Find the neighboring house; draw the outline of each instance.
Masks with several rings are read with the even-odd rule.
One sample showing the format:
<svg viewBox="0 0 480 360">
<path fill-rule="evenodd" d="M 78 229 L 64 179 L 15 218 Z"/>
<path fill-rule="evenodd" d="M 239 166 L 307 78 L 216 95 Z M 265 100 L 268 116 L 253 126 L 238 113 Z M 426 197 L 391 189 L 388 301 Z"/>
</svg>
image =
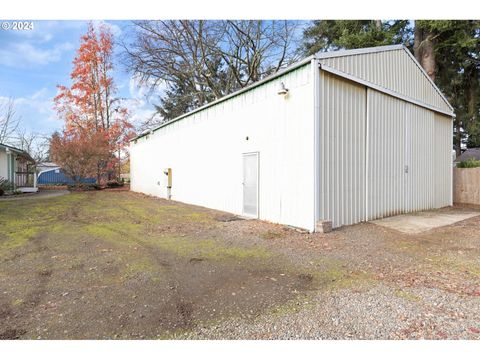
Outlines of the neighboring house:
<svg viewBox="0 0 480 360">
<path fill-rule="evenodd" d="M 37 173 L 42 171 L 47 170 L 59 168 L 59 165 L 55 164 L 57 163 L 49 162 L 41 162 L 36 165 Z"/>
<path fill-rule="evenodd" d="M 455 165 L 461 162 L 472 159 L 475 160 L 480 160 L 480 148 L 471 148 L 466 150 L 463 153 L 457 157 L 454 162 Z"/>
<path fill-rule="evenodd" d="M 20 149 L 4 144 L 0 144 L 0 177 L 4 178 L 13 183 L 15 189 L 24 192 L 36 192 L 37 190 L 35 167 L 35 160 L 26 152 Z"/>
<path fill-rule="evenodd" d="M 38 165 L 41 170 L 38 173 L 38 179 L 37 181 L 38 185 L 68 185 L 75 184 L 75 180 L 65 174 L 63 170 L 57 164 L 51 163 L 43 163 Z M 85 183 L 94 184 L 97 180 L 94 178 L 84 178 L 80 179 L 80 183 Z"/>
<path fill-rule="evenodd" d="M 403 213 L 452 205 L 452 168 L 451 153 L 453 108 L 407 49 L 401 45 L 315 54 L 256 83 L 161 125 L 131 141 L 131 189 L 135 191 L 306 229 L 310 231 L 321 230 L 330 222 L 336 227 Z"/>
</svg>

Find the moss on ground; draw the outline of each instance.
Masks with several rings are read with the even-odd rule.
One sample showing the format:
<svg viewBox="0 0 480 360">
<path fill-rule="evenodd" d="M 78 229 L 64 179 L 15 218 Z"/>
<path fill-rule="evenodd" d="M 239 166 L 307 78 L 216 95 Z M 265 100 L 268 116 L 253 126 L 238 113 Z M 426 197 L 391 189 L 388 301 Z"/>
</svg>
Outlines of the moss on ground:
<svg viewBox="0 0 480 360">
<path fill-rule="evenodd" d="M 261 233 L 260 236 L 262 239 L 267 240 L 273 240 L 281 238 L 282 238 L 286 235 L 284 233 L 272 231 L 266 231 L 268 232 Z"/>
<path fill-rule="evenodd" d="M 14 307 L 20 306 L 23 305 L 24 301 L 23 299 L 14 299 L 16 300 L 12 301 L 11 305 Z"/>
<path fill-rule="evenodd" d="M 188 237 L 163 236 L 152 240 L 157 244 L 157 247 L 181 257 L 188 258 L 195 256 L 201 258 L 216 260 L 229 259 L 233 258 L 238 259 L 267 259 L 271 257 L 271 253 L 264 248 L 259 246 L 249 247 L 250 248 L 240 247 L 235 247 L 231 246 L 227 247 L 223 246 L 218 242 L 210 239 L 193 239 Z"/>
<path fill-rule="evenodd" d="M 312 281 L 316 288 L 327 290 L 333 290 L 351 288 L 359 286 L 366 286 L 374 283 L 375 279 L 372 273 L 365 271 L 354 271 L 350 270 L 346 263 L 338 259 L 326 258 L 322 258 L 316 261 L 316 268 L 319 269 L 308 273 L 312 276 Z"/>
<path fill-rule="evenodd" d="M 420 297 L 413 294 L 405 290 L 397 289 L 395 292 L 395 296 L 402 298 L 406 300 L 416 302 L 420 302 L 422 299 Z"/>
<path fill-rule="evenodd" d="M 39 227 L 18 227 L 10 226 L 1 230 L 0 231 L 0 238 L 4 240 L 0 240 L 0 257 L 4 256 L 14 249 L 25 245 L 29 240 L 33 238 L 37 235 L 39 231 Z"/>
<path fill-rule="evenodd" d="M 476 277 L 480 277 L 480 265 L 477 260 L 460 259 L 459 257 L 450 257 L 446 255 L 442 256 L 429 256 L 426 260 L 432 265 L 441 269 L 445 269 L 449 271 L 455 271 L 464 274 L 468 274 L 472 275 Z"/>
<path fill-rule="evenodd" d="M 147 258 L 141 258 L 134 261 L 126 264 L 124 270 L 120 276 L 123 279 L 130 279 L 142 274 L 147 276 L 151 281 L 156 282 L 162 280 L 162 274 L 166 271 L 155 262 Z"/>
</svg>

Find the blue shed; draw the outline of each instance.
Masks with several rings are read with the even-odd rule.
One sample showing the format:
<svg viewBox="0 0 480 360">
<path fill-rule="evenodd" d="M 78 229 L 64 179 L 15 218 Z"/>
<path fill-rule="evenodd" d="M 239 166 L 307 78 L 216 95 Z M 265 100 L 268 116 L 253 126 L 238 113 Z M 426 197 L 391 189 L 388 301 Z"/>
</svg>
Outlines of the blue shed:
<svg viewBox="0 0 480 360">
<path fill-rule="evenodd" d="M 75 184 L 74 180 L 65 174 L 61 168 L 55 168 L 46 170 L 39 172 L 37 180 L 37 185 L 66 185 Z M 84 178 L 80 180 L 81 183 L 85 183 L 92 184 L 96 183 L 96 178 Z"/>
</svg>

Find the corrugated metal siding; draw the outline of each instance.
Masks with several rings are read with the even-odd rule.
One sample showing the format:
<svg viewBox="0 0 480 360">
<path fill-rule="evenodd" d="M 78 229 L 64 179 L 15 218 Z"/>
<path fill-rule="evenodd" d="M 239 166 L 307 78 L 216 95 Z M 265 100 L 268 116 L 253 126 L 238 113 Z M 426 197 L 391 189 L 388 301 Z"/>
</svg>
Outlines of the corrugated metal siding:
<svg viewBox="0 0 480 360">
<path fill-rule="evenodd" d="M 408 168 L 407 178 L 406 211 L 416 211 L 434 208 L 435 199 L 434 180 L 435 173 L 434 164 L 434 146 L 435 124 L 434 112 L 425 109 L 411 104 L 406 104 L 406 111 L 407 164 Z"/>
<path fill-rule="evenodd" d="M 37 184 L 41 185 L 56 184 L 74 184 L 75 182 L 74 180 L 67 176 L 64 172 L 60 170 L 57 174 L 54 169 L 40 173 L 37 179 Z M 81 179 L 80 183 L 89 183 L 94 184 L 97 180 L 94 178 L 84 178 L 86 179 Z"/>
<path fill-rule="evenodd" d="M 403 49 L 395 50 L 378 52 L 320 59 L 320 63 L 327 65 L 336 69 L 391 90 L 403 95 L 423 102 L 427 104 L 445 111 L 452 112 L 448 105 L 422 72 L 417 65 Z"/>
<path fill-rule="evenodd" d="M 402 213 L 430 209 L 449 205 L 451 201 L 451 118 L 437 114 L 424 108 L 364 87 L 326 72 L 321 72 L 320 176 L 320 219 L 331 219 L 334 227 L 356 223 Z"/>
<path fill-rule="evenodd" d="M 321 71 L 320 84 L 320 94 L 321 100 L 320 119 L 320 219 L 331 219 L 334 227 L 361 222 L 365 219 L 365 170 L 366 92 L 365 87 L 348 82 L 327 73 Z"/>
<path fill-rule="evenodd" d="M 404 212 L 406 183 L 404 168 L 406 164 L 405 141 L 405 135 L 406 103 L 397 99 L 369 89 L 368 94 L 368 145 L 367 152 L 368 156 L 367 163 L 368 168 L 367 187 L 367 202 L 368 220 L 384 217 Z"/>
<path fill-rule="evenodd" d="M 435 184 L 435 207 L 442 207 L 452 205 L 452 190 L 453 192 L 452 175 L 453 167 L 451 154 L 452 150 L 452 145 L 453 123 L 452 118 L 438 114 L 435 114 L 435 119 L 434 164 L 435 174 L 434 178 Z"/>
</svg>

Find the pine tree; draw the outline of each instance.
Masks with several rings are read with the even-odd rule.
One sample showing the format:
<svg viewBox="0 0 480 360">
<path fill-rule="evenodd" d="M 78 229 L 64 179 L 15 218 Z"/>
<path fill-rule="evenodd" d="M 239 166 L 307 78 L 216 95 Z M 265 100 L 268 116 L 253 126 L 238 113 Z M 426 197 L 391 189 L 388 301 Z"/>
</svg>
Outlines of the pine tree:
<svg viewBox="0 0 480 360">
<path fill-rule="evenodd" d="M 399 20 L 384 21 L 372 20 L 330 20 L 328 21 L 315 21 L 304 31 L 304 38 L 303 49 L 306 54 L 311 54 L 321 51 L 356 48 L 385 45 L 404 44 L 413 52 L 416 58 L 428 74 L 446 96 L 454 108 L 455 113 L 453 143 L 455 149 L 459 155 L 462 144 L 468 140 L 468 147 L 480 146 L 480 20 L 419 20 L 415 21 Z"/>
</svg>

